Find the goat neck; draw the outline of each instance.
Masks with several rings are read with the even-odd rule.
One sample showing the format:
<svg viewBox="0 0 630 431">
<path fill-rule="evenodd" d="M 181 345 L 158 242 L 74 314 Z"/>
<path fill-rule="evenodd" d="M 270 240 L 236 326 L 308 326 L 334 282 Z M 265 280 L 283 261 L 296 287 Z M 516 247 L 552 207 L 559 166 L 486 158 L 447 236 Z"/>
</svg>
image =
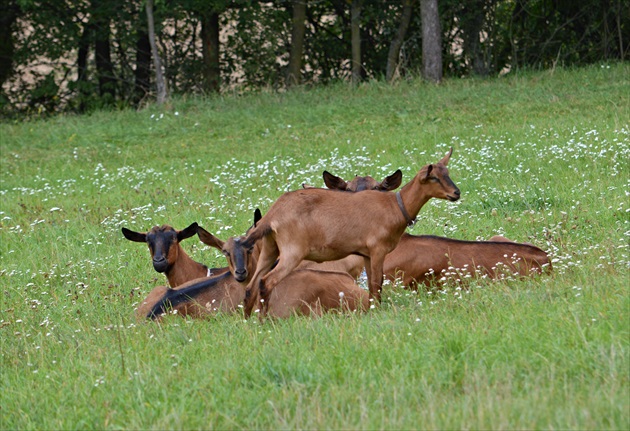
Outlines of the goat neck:
<svg viewBox="0 0 630 431">
<path fill-rule="evenodd" d="M 175 261 L 165 272 L 165 274 L 171 287 L 175 287 L 195 279 L 209 276 L 208 275 L 208 267 L 193 260 L 183 249 L 178 243 L 177 246 L 177 256 Z"/>
</svg>

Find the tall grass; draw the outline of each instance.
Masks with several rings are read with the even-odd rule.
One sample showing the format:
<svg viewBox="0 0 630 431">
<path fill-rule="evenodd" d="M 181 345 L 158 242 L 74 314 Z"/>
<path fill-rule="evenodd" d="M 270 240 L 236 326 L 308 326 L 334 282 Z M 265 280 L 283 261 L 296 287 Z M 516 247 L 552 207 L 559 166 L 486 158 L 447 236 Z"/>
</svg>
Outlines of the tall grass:
<svg viewBox="0 0 630 431">
<path fill-rule="evenodd" d="M 105 113 L 0 125 L 0 334 L 1 340 L 0 427 L 4 429 L 190 429 L 289 428 L 398 429 L 509 428 L 628 429 L 630 425 L 629 364 L 630 110 L 630 68 L 627 63 L 580 69 L 524 74 L 488 80 L 451 80 L 437 87 L 415 80 L 388 86 L 373 81 L 354 89 L 341 85 L 273 94 L 173 100 L 168 107 Z M 554 273 L 528 280 L 474 281 L 466 288 L 453 284 L 438 292 L 412 292 L 387 284 L 382 305 L 369 313 L 261 322 L 227 314 L 201 322 L 172 317 L 160 324 L 135 321 L 133 307 L 154 287 L 167 281 L 152 270 L 146 248 L 123 239 L 120 226 L 142 231 L 164 222 L 181 229 L 195 220 L 222 239 L 245 232 L 256 206 L 265 212 L 278 196 L 303 184 L 321 185 L 323 169 L 349 179 L 356 174 L 383 177 L 400 167 L 407 182 L 423 164 L 438 161 L 451 145 L 455 150 L 448 169 L 463 193 L 460 202 L 431 201 L 422 210 L 411 233 L 444 235 L 461 239 L 485 239 L 495 234 L 536 244 L 551 253 Z M 212 266 L 224 266 L 223 257 L 192 238 L 182 245 L 193 258 Z M 356 223 L 378 223 L 368 215 Z"/>
</svg>

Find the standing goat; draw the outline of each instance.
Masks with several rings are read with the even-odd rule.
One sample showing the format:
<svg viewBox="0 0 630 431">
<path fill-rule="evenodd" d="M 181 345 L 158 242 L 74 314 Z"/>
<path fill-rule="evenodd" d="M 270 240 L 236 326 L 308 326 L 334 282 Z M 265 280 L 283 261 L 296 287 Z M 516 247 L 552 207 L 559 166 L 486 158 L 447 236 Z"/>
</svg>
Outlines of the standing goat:
<svg viewBox="0 0 630 431">
<path fill-rule="evenodd" d="M 452 149 L 439 162 L 422 167 L 415 177 L 397 193 L 392 193 L 367 190 L 360 193 L 348 193 L 323 189 L 306 189 L 286 193 L 278 199 L 255 227 L 251 229 L 244 242 L 245 247 L 252 247 L 256 241 L 262 241 L 261 253 L 255 273 L 247 287 L 248 295 L 245 306 L 245 315 L 249 316 L 254 306 L 252 289 L 259 289 L 260 297 L 264 300 L 263 313 L 267 307 L 269 297 L 275 286 L 305 259 L 319 262 L 339 259 L 352 254 L 363 256 L 367 273 L 370 297 L 380 302 L 383 274 L 383 259 L 397 244 L 406 227 L 411 224 L 422 207 L 431 197 L 458 201 L 461 192 L 449 177 L 447 166 L 452 153 Z M 279 257 L 278 265 L 272 268 Z"/>
<path fill-rule="evenodd" d="M 400 277 L 404 285 L 416 289 L 418 284 L 440 284 L 448 279 L 460 280 L 475 275 L 496 278 L 510 274 L 525 276 L 551 270 L 551 263 L 546 252 L 528 243 L 516 243 L 502 236 L 494 236 L 488 241 L 464 241 L 435 236 L 416 236 L 404 233 L 395 249 L 385 257 L 383 269 L 386 278 L 392 281 Z M 360 177 L 356 176 L 352 181 L 348 182 L 325 171 L 323 177 L 328 188 L 354 192 L 364 190 L 382 190 L 390 176 L 380 183 L 370 176 Z"/>
<path fill-rule="evenodd" d="M 286 318 L 294 314 L 313 315 L 319 316 L 324 312 L 335 310 L 344 311 L 367 310 L 369 306 L 368 294 L 356 284 L 355 279 L 346 272 L 309 269 L 295 269 L 276 286 L 268 300 L 267 316 L 279 318 Z M 208 245 L 222 250 L 228 261 L 228 267 L 233 278 L 241 284 L 244 297 L 246 285 L 251 279 L 256 267 L 258 256 L 260 252 L 255 246 L 246 247 L 242 238 L 230 238 L 224 242 L 214 236 L 199 226 L 198 233 L 200 240 Z M 252 302 L 259 303 L 260 299 L 256 291 Z"/>
<path fill-rule="evenodd" d="M 197 232 L 197 223 L 193 223 L 183 230 L 177 230 L 168 225 L 155 226 L 146 233 L 135 232 L 123 227 L 121 232 L 129 241 L 145 243 L 148 245 L 155 271 L 166 274 L 171 289 L 193 279 L 217 275 L 226 272 L 227 268 L 210 268 L 191 259 L 181 246 L 180 242 L 187 238 L 194 236 Z"/>
</svg>

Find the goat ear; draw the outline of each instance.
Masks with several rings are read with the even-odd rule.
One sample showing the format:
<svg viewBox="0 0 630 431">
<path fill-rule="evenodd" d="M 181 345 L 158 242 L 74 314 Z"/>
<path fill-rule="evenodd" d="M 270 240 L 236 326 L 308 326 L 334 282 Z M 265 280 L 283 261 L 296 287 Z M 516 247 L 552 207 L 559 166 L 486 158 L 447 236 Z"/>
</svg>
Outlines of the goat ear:
<svg viewBox="0 0 630 431">
<path fill-rule="evenodd" d="M 399 187 L 402 181 L 402 173 L 399 169 L 392 174 L 386 177 L 381 183 L 378 189 L 382 191 L 390 191 L 394 190 Z"/>
<path fill-rule="evenodd" d="M 180 242 L 185 239 L 189 238 L 193 236 L 197 233 L 198 223 L 194 222 L 186 228 L 182 230 L 177 232 L 177 237 L 179 242 Z"/>
<path fill-rule="evenodd" d="M 254 212 L 254 228 L 258 222 L 262 219 L 262 214 L 259 208 L 256 208 Z"/>
<path fill-rule="evenodd" d="M 425 166 L 420 170 L 419 175 L 421 181 L 427 181 L 430 176 L 433 169 L 433 166 L 434 165 L 430 164 Z"/>
<path fill-rule="evenodd" d="M 446 166 L 448 163 L 452 154 L 453 150 L 452 146 L 449 151 L 445 156 L 443 159 L 441 159 L 439 163 L 441 163 Z"/>
<path fill-rule="evenodd" d="M 303 190 L 304 189 L 311 189 L 316 187 L 309 185 L 305 183 L 302 183 Z"/>
<path fill-rule="evenodd" d="M 134 242 L 146 242 L 146 233 L 135 232 L 123 227 L 122 232 L 126 239 L 127 239 Z"/>
<path fill-rule="evenodd" d="M 347 186 L 347 182 L 341 178 L 333 175 L 326 171 L 323 171 L 323 177 L 324 181 L 327 188 L 337 190 L 346 190 Z"/>
<path fill-rule="evenodd" d="M 210 233 L 200 226 L 197 226 L 197 234 L 200 240 L 205 244 L 212 247 L 222 251 L 224 242 Z"/>
</svg>

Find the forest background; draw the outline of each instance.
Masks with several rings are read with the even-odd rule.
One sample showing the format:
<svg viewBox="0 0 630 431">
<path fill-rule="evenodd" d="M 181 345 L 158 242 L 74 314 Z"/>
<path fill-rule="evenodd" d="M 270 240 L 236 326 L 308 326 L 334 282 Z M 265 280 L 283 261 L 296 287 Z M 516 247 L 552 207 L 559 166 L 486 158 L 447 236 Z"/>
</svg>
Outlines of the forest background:
<svg viewBox="0 0 630 431">
<path fill-rule="evenodd" d="M 156 89 L 162 80 L 163 99 L 167 94 L 187 95 L 286 89 L 297 84 L 314 85 L 343 80 L 355 83 L 368 80 L 398 81 L 421 75 L 431 81 L 439 81 L 444 77 L 497 76 L 523 69 L 553 68 L 627 59 L 630 39 L 630 4 L 620 0 L 414 0 L 287 0 L 266 1 L 244 0 L 142 0 L 1 0 L 0 7 L 0 114 L 4 117 L 40 116 L 61 111 L 84 112 L 96 109 L 142 106 L 160 96 Z M 151 40 L 153 34 L 156 43 L 152 54 Z"/>
</svg>

